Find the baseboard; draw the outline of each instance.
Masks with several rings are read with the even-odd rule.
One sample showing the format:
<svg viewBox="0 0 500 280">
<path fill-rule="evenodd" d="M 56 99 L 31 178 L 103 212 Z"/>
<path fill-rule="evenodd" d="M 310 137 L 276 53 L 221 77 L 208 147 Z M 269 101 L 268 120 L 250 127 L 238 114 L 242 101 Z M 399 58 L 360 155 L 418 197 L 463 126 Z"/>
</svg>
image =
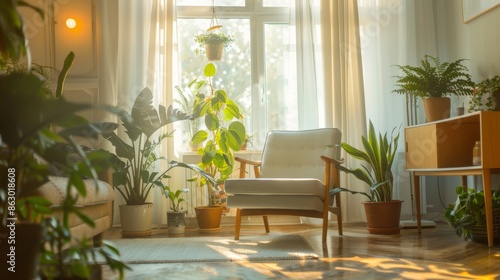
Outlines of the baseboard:
<svg viewBox="0 0 500 280">
<path fill-rule="evenodd" d="M 417 221 L 415 220 L 401 220 L 400 223 L 400 227 L 403 228 L 417 228 Z M 426 220 L 421 220 L 421 227 L 424 228 L 431 228 L 436 227 L 436 223 L 434 221 Z"/>
</svg>

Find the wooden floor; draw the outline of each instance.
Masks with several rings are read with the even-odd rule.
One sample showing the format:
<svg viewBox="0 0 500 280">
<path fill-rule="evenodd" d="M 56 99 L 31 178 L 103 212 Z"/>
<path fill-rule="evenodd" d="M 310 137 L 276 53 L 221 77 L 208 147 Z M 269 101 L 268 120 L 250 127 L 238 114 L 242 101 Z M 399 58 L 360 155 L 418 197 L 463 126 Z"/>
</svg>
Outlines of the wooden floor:
<svg viewBox="0 0 500 280">
<path fill-rule="evenodd" d="M 487 245 L 462 240 L 455 235 L 453 230 L 443 223 L 434 228 L 425 228 L 420 236 L 415 229 L 402 229 L 400 234 L 388 236 L 374 235 L 368 233 L 364 224 L 347 224 L 344 228 L 344 236 L 339 236 L 336 227 L 330 227 L 326 247 L 321 246 L 321 229 L 315 225 L 271 226 L 272 233 L 295 234 L 302 235 L 321 258 L 317 260 L 297 261 L 276 261 L 261 263 L 250 262 L 244 263 L 233 263 L 227 262 L 132 265 L 133 270 L 126 273 L 125 279 L 251 279 L 408 279 L 500 279 L 500 243 L 489 249 Z M 243 226 L 241 235 L 265 235 L 263 226 Z M 120 238 L 120 228 L 113 228 L 105 233 L 105 239 L 110 240 Z M 209 233 L 213 236 L 233 236 L 233 227 L 228 226 L 215 233 Z M 199 232 L 194 227 L 190 227 L 182 237 L 207 236 Z M 165 229 L 157 229 L 150 238 L 164 237 L 175 238 L 174 236 L 169 236 Z M 104 268 L 104 279 L 117 279 L 116 275 Z"/>
</svg>

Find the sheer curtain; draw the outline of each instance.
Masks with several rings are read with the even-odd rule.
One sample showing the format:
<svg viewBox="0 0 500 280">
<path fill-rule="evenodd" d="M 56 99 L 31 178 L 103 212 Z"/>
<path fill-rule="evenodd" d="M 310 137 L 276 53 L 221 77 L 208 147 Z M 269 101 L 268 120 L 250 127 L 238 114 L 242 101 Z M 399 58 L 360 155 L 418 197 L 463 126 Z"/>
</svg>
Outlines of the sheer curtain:
<svg viewBox="0 0 500 280">
<path fill-rule="evenodd" d="M 166 85 L 171 77 L 171 70 L 166 68 L 168 58 L 166 54 L 165 46 L 169 41 L 166 36 L 170 35 L 166 32 L 168 24 L 167 18 L 168 4 L 172 7 L 172 3 L 161 0 L 150 0 L 146 1 L 138 0 L 121 1 L 117 0 L 109 0 L 107 1 L 97 1 L 99 32 L 100 82 L 100 94 L 103 98 L 101 104 L 112 104 L 129 112 L 139 92 L 146 87 L 150 88 L 155 98 L 154 103 L 155 109 L 160 104 L 166 103 Z M 155 207 L 153 219 L 153 224 L 161 224 L 166 222 L 166 211 L 156 209 L 166 209 L 167 200 L 162 196 L 159 189 L 155 189 L 148 200 L 154 203 Z M 120 224 L 118 205 L 125 203 L 123 199 L 118 193 L 114 205 L 114 224 Z M 122 131 L 118 131 L 124 139 L 128 139 Z M 157 168 L 163 169 L 164 167 L 158 165 Z M 164 150 L 158 153 L 164 154 Z"/>
<path fill-rule="evenodd" d="M 320 10 L 319 0 L 296 0 L 291 2 L 290 24 L 292 32 L 290 38 L 296 42 L 296 48 L 295 52 L 296 56 L 297 65 L 290 70 L 296 70 L 297 79 L 298 105 L 298 111 L 299 129 L 310 129 L 324 126 L 324 111 L 319 101 L 324 99 L 322 70 L 321 49 L 321 36 L 319 28 L 316 27 L 320 25 L 319 9 Z"/>
<path fill-rule="evenodd" d="M 361 57 L 357 5 L 356 0 L 337 1 L 321 0 L 321 20 L 325 89 L 326 125 L 339 128 L 342 132 L 342 142 L 346 142 L 356 147 L 361 147 L 361 135 L 365 134 L 366 130 L 365 100 L 363 82 L 363 77 Z M 364 221 L 365 214 L 361 205 L 362 197 L 350 195 L 343 193 L 343 217 L 345 221 Z M 341 179 L 342 185 L 354 190 L 367 190 L 367 186 L 355 178 L 341 173 Z M 349 157 L 343 156 L 347 159 L 346 164 L 351 167 L 355 167 L 356 162 L 350 162 Z"/>
<path fill-rule="evenodd" d="M 395 188 L 394 188 L 395 196 L 405 201 L 402 207 L 402 215 L 412 215 L 411 193 L 409 174 L 404 168 L 404 128 L 408 122 L 416 124 L 425 122 L 422 106 L 418 104 L 416 120 L 407 119 L 406 102 L 405 96 L 400 95 L 390 92 L 394 89 L 395 75 L 400 75 L 394 65 L 418 65 L 425 54 L 436 55 L 436 47 L 433 0 L 410 1 L 390 0 L 358 0 L 360 27 L 361 49 L 363 61 L 364 83 L 367 90 L 365 94 L 366 103 L 371 105 L 366 107 L 367 118 L 371 120 L 378 131 L 390 133 L 394 127 L 400 128 L 400 137 L 398 157 L 394 163 Z"/>
</svg>

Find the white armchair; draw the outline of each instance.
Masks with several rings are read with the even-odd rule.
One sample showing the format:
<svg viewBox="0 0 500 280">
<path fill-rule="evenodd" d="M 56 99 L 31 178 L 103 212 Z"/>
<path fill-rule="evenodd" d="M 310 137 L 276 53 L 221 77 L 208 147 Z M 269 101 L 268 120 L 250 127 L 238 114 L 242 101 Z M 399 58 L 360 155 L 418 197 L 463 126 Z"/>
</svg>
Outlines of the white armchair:
<svg viewBox="0 0 500 280">
<path fill-rule="evenodd" d="M 323 220 L 322 242 L 326 242 L 328 223 L 328 213 L 331 212 L 337 215 L 339 235 L 342 235 L 342 224 L 340 198 L 337 194 L 334 199 L 330 199 L 329 190 L 334 187 L 339 187 L 339 171 L 338 166 L 343 162 L 340 158 L 341 133 L 336 127 L 310 130 L 296 131 L 272 131 L 268 133 L 260 162 L 236 158 L 240 163 L 240 179 L 226 179 L 225 188 L 228 194 L 227 203 L 228 208 L 237 208 L 234 239 L 239 240 L 242 216 L 262 215 L 266 231 L 269 232 L 269 227 L 267 215 L 289 215 L 319 218 Z M 254 169 L 256 178 L 244 178 L 247 165 L 252 165 Z"/>
</svg>

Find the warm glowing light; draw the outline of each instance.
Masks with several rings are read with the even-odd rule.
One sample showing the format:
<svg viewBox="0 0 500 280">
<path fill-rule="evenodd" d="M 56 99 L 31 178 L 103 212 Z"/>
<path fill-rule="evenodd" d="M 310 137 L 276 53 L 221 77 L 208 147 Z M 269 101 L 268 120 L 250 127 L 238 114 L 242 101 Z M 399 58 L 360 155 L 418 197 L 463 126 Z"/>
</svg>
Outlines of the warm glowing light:
<svg viewBox="0 0 500 280">
<path fill-rule="evenodd" d="M 75 19 L 71 18 L 68 18 L 66 21 L 66 26 L 71 29 L 75 28 L 76 27 L 76 23 Z"/>
</svg>

